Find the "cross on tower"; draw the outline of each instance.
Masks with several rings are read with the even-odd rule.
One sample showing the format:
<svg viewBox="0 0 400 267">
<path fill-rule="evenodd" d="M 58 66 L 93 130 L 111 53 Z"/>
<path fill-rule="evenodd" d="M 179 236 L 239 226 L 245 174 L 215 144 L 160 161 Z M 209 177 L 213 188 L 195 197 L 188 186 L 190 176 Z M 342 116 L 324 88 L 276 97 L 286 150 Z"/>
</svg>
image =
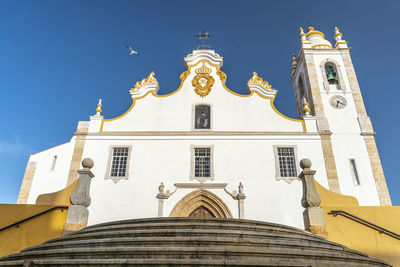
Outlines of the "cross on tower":
<svg viewBox="0 0 400 267">
<path fill-rule="evenodd" d="M 207 49 L 207 45 L 205 44 L 205 40 L 210 38 L 211 36 L 207 31 L 203 30 L 203 31 L 197 34 L 197 37 L 200 39 L 202 39 L 202 44 L 201 48 L 203 49 Z"/>
</svg>

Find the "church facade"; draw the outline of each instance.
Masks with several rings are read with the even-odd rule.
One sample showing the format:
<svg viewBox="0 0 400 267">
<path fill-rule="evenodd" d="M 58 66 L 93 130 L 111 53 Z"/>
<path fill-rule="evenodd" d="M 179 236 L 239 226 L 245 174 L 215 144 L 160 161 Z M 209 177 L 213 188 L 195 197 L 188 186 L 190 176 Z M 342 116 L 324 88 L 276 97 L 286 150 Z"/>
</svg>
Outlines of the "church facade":
<svg viewBox="0 0 400 267">
<path fill-rule="evenodd" d="M 167 95 L 158 95 L 159 85 L 154 73 L 136 84 L 130 91 L 132 105 L 125 113 L 115 118 L 106 119 L 101 114 L 101 100 L 94 116 L 88 121 L 79 121 L 76 133 L 69 142 L 32 155 L 29 160 L 18 200 L 18 204 L 33 204 L 39 195 L 64 189 L 77 179 L 77 171 L 83 158 L 93 158 L 94 166 L 91 170 L 95 176 L 91 183 L 88 225 L 124 219 L 170 216 L 177 217 L 208 217 L 241 218 L 284 224 L 304 229 L 302 199 L 302 184 L 298 176 L 300 172 L 299 163 L 302 158 L 309 158 L 316 173 L 315 179 L 320 185 L 333 192 L 356 197 L 361 206 L 390 206 L 391 202 L 375 142 L 372 124 L 367 114 L 350 55 L 350 51 L 339 30 L 335 29 L 335 46 L 326 40 L 323 33 L 311 27 L 305 32 L 300 30 L 301 45 L 298 55 L 292 57 L 291 80 L 293 84 L 299 118 L 288 118 L 275 108 L 274 101 L 278 91 L 254 72 L 247 84 L 248 94 L 242 95 L 231 90 L 224 84 L 228 76 L 222 70 L 223 58 L 212 49 L 198 49 L 184 59 L 187 70 L 180 75 L 181 83 L 178 89 Z"/>
</svg>

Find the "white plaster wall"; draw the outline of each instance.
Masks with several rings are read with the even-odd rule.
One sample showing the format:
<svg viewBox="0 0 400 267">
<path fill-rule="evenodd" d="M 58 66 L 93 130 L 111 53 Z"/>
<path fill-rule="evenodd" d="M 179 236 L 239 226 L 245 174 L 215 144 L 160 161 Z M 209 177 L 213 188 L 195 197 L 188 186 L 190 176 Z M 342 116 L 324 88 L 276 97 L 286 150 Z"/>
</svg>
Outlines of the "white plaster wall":
<svg viewBox="0 0 400 267">
<path fill-rule="evenodd" d="M 70 142 L 36 153 L 31 155 L 29 161 L 37 163 L 28 199 L 27 204 L 33 204 L 36 202 L 36 198 L 41 194 L 54 192 L 65 188 L 66 186 L 69 172 L 72 155 L 75 142 L 75 137 L 73 137 Z M 51 170 L 53 159 L 56 154 L 57 158 L 55 166 L 53 170 Z"/>
<path fill-rule="evenodd" d="M 96 162 L 92 170 L 96 177 L 92 179 L 91 190 L 92 203 L 90 207 L 89 224 L 132 218 L 157 217 L 158 203 L 157 195 L 159 183 L 164 182 L 166 189 L 174 190 L 173 183 L 185 183 L 196 182 L 190 180 L 191 152 L 190 145 L 214 145 L 214 165 L 215 183 L 228 183 L 228 190 L 236 190 L 239 182 L 243 183 L 246 196 L 245 203 L 245 218 L 268 221 L 304 228 L 301 203 L 302 191 L 301 181 L 296 180 L 291 183 L 276 180 L 275 162 L 273 145 L 297 145 L 298 160 L 307 157 L 313 161 L 313 169 L 317 170 L 316 180 L 327 187 L 327 181 L 321 145 L 319 136 L 305 134 L 301 136 L 279 135 L 270 135 L 256 136 L 215 136 L 211 135 L 193 136 L 140 136 L 92 135 L 87 137 L 83 157 L 90 157 Z M 115 184 L 112 180 L 105 180 L 110 145 L 132 145 L 128 180 L 121 180 Z M 196 189 L 180 189 L 164 203 L 164 216 L 168 216 L 173 207 L 182 197 Z M 234 217 L 238 218 L 238 203 L 221 189 L 211 190 L 229 206 Z"/>
</svg>

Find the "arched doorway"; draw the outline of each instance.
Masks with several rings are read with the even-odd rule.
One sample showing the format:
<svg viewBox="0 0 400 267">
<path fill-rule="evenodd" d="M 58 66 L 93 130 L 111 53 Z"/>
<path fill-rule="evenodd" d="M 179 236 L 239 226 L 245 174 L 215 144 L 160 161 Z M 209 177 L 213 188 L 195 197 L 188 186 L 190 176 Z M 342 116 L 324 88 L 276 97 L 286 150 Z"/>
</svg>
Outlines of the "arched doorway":
<svg viewBox="0 0 400 267">
<path fill-rule="evenodd" d="M 175 206 L 170 213 L 170 217 L 187 217 L 208 218 L 212 217 L 221 218 L 232 218 L 232 214 L 227 206 L 221 199 L 211 192 L 206 190 L 197 190 L 188 194 L 181 199 Z"/>
</svg>

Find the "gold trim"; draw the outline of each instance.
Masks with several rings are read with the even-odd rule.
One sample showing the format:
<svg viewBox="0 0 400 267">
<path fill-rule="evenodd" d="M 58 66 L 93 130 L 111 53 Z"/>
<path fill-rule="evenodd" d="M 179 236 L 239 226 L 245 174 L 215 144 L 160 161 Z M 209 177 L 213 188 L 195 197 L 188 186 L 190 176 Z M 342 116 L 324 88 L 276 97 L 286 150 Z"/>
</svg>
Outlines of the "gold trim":
<svg viewBox="0 0 400 267">
<path fill-rule="evenodd" d="M 218 76 L 219 75 L 221 82 L 223 82 L 224 83 L 227 77 L 226 73 L 222 72 L 224 71 L 218 70 L 217 71 Z"/>
<path fill-rule="evenodd" d="M 310 37 L 308 36 L 315 34 L 321 35 L 325 40 L 325 37 L 323 33 L 319 31 L 313 30 L 308 32 L 307 31 L 306 37 Z"/>
<path fill-rule="evenodd" d="M 321 47 L 330 48 L 334 48 L 330 45 L 323 44 L 320 44 L 312 46 L 312 48 Z"/>
<path fill-rule="evenodd" d="M 100 132 L 104 132 L 103 131 L 104 122 L 116 120 L 122 118 L 130 112 L 134 106 L 137 100 L 142 99 L 150 93 L 156 97 L 167 97 L 175 94 L 181 90 L 184 82 L 189 74 L 185 74 L 186 72 L 190 72 L 191 69 L 201 63 L 207 62 L 211 66 L 215 67 L 218 75 L 224 77 L 225 79 L 221 79 L 222 86 L 225 90 L 234 95 L 241 97 L 251 97 L 255 93 L 262 98 L 270 100 L 270 104 L 273 109 L 277 114 L 286 119 L 297 122 L 302 122 L 303 132 L 306 132 L 306 128 L 304 120 L 291 118 L 286 116 L 277 110 L 273 103 L 274 98 L 261 95 L 258 91 L 250 91 L 248 95 L 239 94 L 231 90 L 227 87 L 225 83 L 226 76 L 227 76 L 224 72 L 219 70 L 219 66 L 210 62 L 206 59 L 204 59 L 199 61 L 195 64 L 189 66 L 187 71 L 184 72 L 180 75 L 181 79 L 181 83 L 179 87 L 174 91 L 168 94 L 162 95 L 158 95 L 156 92 L 152 91 L 147 92 L 146 94 L 140 97 L 134 98 L 132 100 L 132 104 L 126 112 L 119 116 L 114 118 L 108 119 L 102 119 L 100 128 Z"/>
<path fill-rule="evenodd" d="M 334 48 L 335 48 L 340 44 L 348 44 L 348 42 L 344 41 L 339 41 L 335 44 Z"/>
</svg>

